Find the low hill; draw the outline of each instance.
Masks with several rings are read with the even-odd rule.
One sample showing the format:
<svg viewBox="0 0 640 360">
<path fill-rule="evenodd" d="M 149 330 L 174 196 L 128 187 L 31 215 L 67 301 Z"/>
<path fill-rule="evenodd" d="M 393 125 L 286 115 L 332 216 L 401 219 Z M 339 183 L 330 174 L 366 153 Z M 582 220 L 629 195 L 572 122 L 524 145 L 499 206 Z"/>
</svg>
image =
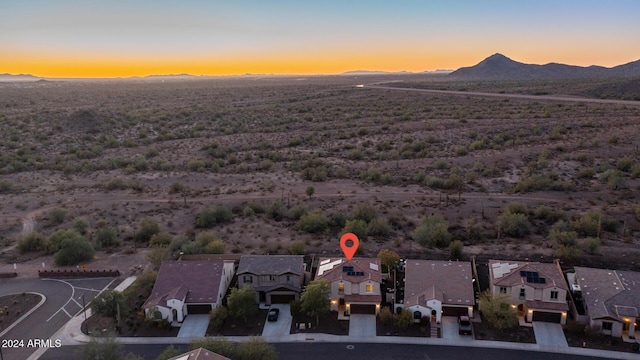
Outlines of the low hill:
<svg viewBox="0 0 640 360">
<path fill-rule="evenodd" d="M 15 75 L 6 73 L 2 74 L 0 74 L 0 82 L 7 82 L 28 81 L 37 81 L 43 79 L 30 74 L 19 74 Z"/>
</svg>

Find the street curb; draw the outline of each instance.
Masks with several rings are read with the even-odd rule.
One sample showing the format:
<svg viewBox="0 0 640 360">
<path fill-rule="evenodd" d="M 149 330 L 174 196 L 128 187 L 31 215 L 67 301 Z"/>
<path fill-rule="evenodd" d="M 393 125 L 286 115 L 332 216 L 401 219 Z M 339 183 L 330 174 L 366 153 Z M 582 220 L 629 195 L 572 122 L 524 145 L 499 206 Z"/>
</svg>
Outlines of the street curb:
<svg viewBox="0 0 640 360">
<path fill-rule="evenodd" d="M 12 324 L 7 328 L 1 332 L 0 333 L 0 338 L 4 336 L 10 330 L 17 325 L 32 313 L 42 306 L 46 300 L 46 296 L 44 294 L 32 292 L 23 292 L 26 294 L 31 294 L 38 295 L 41 297 L 41 301 L 35 306 L 18 319 Z M 12 293 L 14 294 L 8 294 L 2 296 L 7 296 L 20 295 L 23 293 Z"/>
</svg>

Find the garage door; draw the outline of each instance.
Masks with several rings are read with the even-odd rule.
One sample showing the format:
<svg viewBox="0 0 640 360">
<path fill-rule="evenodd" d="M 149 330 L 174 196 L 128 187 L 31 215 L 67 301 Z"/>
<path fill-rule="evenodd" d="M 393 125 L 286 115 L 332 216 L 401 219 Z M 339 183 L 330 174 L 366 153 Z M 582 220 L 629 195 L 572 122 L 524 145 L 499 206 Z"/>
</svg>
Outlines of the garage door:
<svg viewBox="0 0 640 360">
<path fill-rule="evenodd" d="M 561 323 L 561 319 L 562 315 L 559 313 L 552 312 L 534 311 L 533 314 L 532 319 L 533 321 L 537 321 L 553 323 Z"/>
<path fill-rule="evenodd" d="M 211 305 L 207 304 L 193 304 L 189 305 L 188 303 L 187 308 L 187 313 L 190 314 L 209 314 L 209 313 L 212 309 Z"/>
<path fill-rule="evenodd" d="M 442 310 L 443 312 L 443 316 L 453 316 L 468 315 L 468 308 L 466 307 L 459 307 L 443 306 Z"/>
<path fill-rule="evenodd" d="M 291 301 L 295 300 L 295 295 L 271 295 L 271 303 L 274 304 L 289 304 Z"/>
<path fill-rule="evenodd" d="M 376 307 L 375 305 L 351 304 L 353 305 L 350 305 L 350 313 L 353 314 L 371 314 L 375 315 Z"/>
</svg>

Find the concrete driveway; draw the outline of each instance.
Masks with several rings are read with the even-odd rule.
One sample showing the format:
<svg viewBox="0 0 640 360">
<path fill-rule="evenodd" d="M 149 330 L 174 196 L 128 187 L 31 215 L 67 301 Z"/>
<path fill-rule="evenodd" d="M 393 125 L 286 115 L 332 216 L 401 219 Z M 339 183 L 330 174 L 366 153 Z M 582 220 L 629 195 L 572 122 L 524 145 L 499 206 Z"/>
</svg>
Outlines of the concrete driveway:
<svg viewBox="0 0 640 360">
<path fill-rule="evenodd" d="M 351 314 L 349 320 L 349 336 L 360 337 L 369 337 L 376 336 L 376 315 L 360 314 Z"/>
<path fill-rule="evenodd" d="M 467 342 L 474 341 L 473 335 L 459 335 L 459 330 L 457 317 L 449 316 L 443 316 L 441 321 L 441 325 L 442 337 L 448 340 L 455 340 L 455 342 Z"/>
<path fill-rule="evenodd" d="M 556 323 L 538 322 L 532 322 L 533 326 L 536 342 L 539 346 L 554 347 L 568 347 L 568 345 L 561 325 Z"/>
<path fill-rule="evenodd" d="M 188 314 L 185 318 L 181 326 L 177 337 L 204 337 L 209 323 L 209 314 Z"/>
<path fill-rule="evenodd" d="M 265 318 L 265 324 L 263 328 L 262 337 L 277 337 L 288 336 L 290 333 L 292 318 L 289 304 L 274 304 L 269 308 L 278 308 L 280 311 L 277 321 L 269 322 L 267 318 Z"/>
</svg>

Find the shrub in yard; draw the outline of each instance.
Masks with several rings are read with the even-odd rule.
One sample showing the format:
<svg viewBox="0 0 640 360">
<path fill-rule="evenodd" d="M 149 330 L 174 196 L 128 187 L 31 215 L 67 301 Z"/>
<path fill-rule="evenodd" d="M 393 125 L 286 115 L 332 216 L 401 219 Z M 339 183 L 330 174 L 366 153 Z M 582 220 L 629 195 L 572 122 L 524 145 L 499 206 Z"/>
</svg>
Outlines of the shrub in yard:
<svg viewBox="0 0 640 360">
<path fill-rule="evenodd" d="M 461 259 L 463 251 L 463 243 L 459 240 L 454 240 L 454 241 L 450 243 L 449 247 L 450 255 L 450 259 L 454 259 L 457 260 Z"/>
<path fill-rule="evenodd" d="M 389 307 L 385 307 L 380 310 L 380 311 L 378 315 L 381 322 L 385 325 L 389 325 L 392 323 L 393 319 L 393 314 Z"/>
<path fill-rule="evenodd" d="M 523 237 L 529 233 L 529 222 L 526 216 L 522 214 L 518 213 L 505 212 L 499 216 L 497 223 L 501 233 L 512 237 L 519 238 Z"/>
<path fill-rule="evenodd" d="M 209 316 L 210 320 L 210 326 L 216 330 L 220 330 L 224 324 L 229 315 L 228 309 L 224 306 L 218 306 L 210 312 Z"/>
<path fill-rule="evenodd" d="M 109 289 L 102 292 L 92 299 L 90 306 L 92 313 L 105 317 L 116 319 L 118 312 L 118 306 L 120 309 L 121 317 L 128 312 L 128 303 L 123 293 L 116 290 L 109 290 Z"/>
</svg>

